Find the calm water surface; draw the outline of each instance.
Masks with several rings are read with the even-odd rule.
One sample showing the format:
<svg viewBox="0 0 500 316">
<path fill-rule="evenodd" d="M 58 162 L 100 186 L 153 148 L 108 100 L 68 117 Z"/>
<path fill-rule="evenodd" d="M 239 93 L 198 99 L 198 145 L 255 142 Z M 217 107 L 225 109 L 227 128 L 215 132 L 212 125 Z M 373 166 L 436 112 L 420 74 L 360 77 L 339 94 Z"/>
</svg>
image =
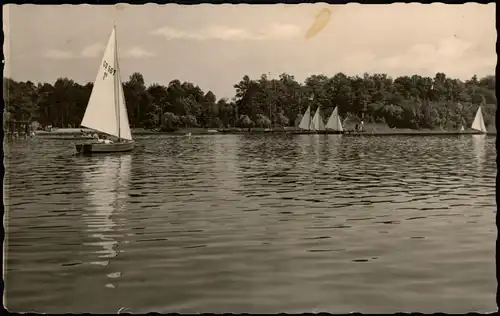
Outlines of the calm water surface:
<svg viewBox="0 0 500 316">
<path fill-rule="evenodd" d="M 451 137 L 344 137 L 335 135 L 257 136 L 223 136 L 181 137 L 155 136 L 137 138 L 145 147 L 130 154 L 75 157 L 72 141 L 35 139 L 6 143 L 5 203 L 6 207 L 6 305 L 10 311 L 116 313 L 122 306 L 133 312 L 352 312 L 440 311 L 445 312 L 491 311 L 495 309 L 495 289 L 494 245 L 496 234 L 494 223 L 495 201 L 495 138 L 466 135 Z"/>
</svg>

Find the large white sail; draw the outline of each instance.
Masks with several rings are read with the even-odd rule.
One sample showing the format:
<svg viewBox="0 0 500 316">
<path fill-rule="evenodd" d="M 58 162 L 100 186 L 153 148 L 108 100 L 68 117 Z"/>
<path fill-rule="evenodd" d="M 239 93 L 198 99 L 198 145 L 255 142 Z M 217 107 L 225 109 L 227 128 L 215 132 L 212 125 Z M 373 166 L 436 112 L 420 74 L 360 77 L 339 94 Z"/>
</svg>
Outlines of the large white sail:
<svg viewBox="0 0 500 316">
<path fill-rule="evenodd" d="M 329 129 L 337 131 L 343 131 L 343 128 L 342 123 L 338 114 L 338 106 L 337 106 L 332 113 L 327 123 L 326 128 Z"/>
<path fill-rule="evenodd" d="M 120 68 L 118 62 L 118 54 L 116 54 L 117 68 L 117 73 L 118 89 L 119 103 L 118 101 L 119 109 L 119 118 L 120 126 L 119 124 L 120 132 L 119 138 L 128 140 L 132 140 L 132 137 L 130 127 L 124 94 L 123 85 L 121 81 L 121 73 Z"/>
<path fill-rule="evenodd" d="M 471 127 L 473 129 L 481 132 L 486 133 L 487 131 L 484 121 L 481 109 L 481 106 L 479 106 L 474 120 Z"/>
<path fill-rule="evenodd" d="M 81 125 L 122 139 L 132 140 L 128 118 L 118 64 L 117 48 L 115 27 L 114 26 L 104 53 L 87 107 Z"/>
<path fill-rule="evenodd" d="M 321 115 L 320 112 L 320 107 L 319 105 L 311 122 L 310 130 L 320 131 L 324 131 L 325 130 L 325 126 Z"/>
<path fill-rule="evenodd" d="M 310 128 L 311 117 L 310 112 L 310 106 L 309 106 L 306 111 L 298 127 L 302 129 L 309 130 Z"/>
</svg>

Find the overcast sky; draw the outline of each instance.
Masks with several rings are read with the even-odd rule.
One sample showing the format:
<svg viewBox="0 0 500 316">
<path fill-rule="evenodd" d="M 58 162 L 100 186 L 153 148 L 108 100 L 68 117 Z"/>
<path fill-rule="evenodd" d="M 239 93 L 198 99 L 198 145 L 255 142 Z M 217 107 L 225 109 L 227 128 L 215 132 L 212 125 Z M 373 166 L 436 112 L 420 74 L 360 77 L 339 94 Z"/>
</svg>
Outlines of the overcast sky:
<svg viewBox="0 0 500 316">
<path fill-rule="evenodd" d="M 436 72 L 443 72 L 452 77 L 467 79 L 476 74 L 480 76 L 494 74 L 496 62 L 495 4 L 486 5 L 473 3 L 450 5 L 436 4 L 345 5 L 310 4 L 292 5 L 201 5 L 192 6 L 147 4 L 110 6 L 98 5 L 25 5 L 4 7 L 5 52 L 6 60 L 5 76 L 24 81 L 53 82 L 59 77 L 68 77 L 80 83 L 86 83 L 95 79 L 104 48 L 115 19 L 121 70 L 124 82 L 134 72 L 143 73 L 146 83 L 168 84 L 173 79 L 193 82 L 206 91 L 211 90 L 219 97 L 233 97 L 234 85 L 246 74 L 255 79 L 263 73 L 270 73 L 273 78 L 283 71 L 292 74 L 301 82 L 309 75 L 322 73 L 330 76 L 338 72 L 350 75 L 379 72 L 393 76 L 418 74 L 433 77 Z"/>
</svg>

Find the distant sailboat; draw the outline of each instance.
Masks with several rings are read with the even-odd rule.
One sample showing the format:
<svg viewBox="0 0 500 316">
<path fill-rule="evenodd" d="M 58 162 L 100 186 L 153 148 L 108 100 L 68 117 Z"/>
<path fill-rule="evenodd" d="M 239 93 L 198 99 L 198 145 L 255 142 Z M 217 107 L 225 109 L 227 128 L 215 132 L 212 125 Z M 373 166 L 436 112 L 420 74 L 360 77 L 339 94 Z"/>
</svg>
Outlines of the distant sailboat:
<svg viewBox="0 0 500 316">
<path fill-rule="evenodd" d="M 310 126 L 310 130 L 317 131 L 324 131 L 326 130 L 320 110 L 320 106 L 319 105 L 312 120 Z"/>
<path fill-rule="evenodd" d="M 337 106 L 332 113 L 327 123 L 326 127 L 327 131 L 329 129 L 338 132 L 343 132 L 344 129 L 343 128 L 342 123 L 338 114 L 338 106 Z"/>
<path fill-rule="evenodd" d="M 481 109 L 481 107 L 480 105 L 477 111 L 473 122 L 471 126 L 472 129 L 477 131 L 483 134 L 487 134 L 487 130 L 484 121 Z"/>
<path fill-rule="evenodd" d="M 301 129 L 308 130 L 310 130 L 311 120 L 311 116 L 310 112 L 311 112 L 310 106 L 309 105 L 305 113 L 302 118 L 300 123 L 298 127 Z"/>
<path fill-rule="evenodd" d="M 134 147 L 135 143 L 132 138 L 125 101 L 122 83 L 120 77 L 120 70 L 118 60 L 116 33 L 116 29 L 114 25 L 102 60 L 98 72 L 81 126 L 118 138 L 116 142 L 98 140 L 88 143 L 82 143 L 76 144 L 76 148 L 79 153 L 88 153 L 121 152 L 131 151 Z"/>
<path fill-rule="evenodd" d="M 481 106 L 479 106 L 475 117 L 471 127 L 474 130 L 480 132 L 480 135 L 472 135 L 475 153 L 476 153 L 476 158 L 478 162 L 478 166 L 481 168 L 483 162 L 484 156 L 485 141 L 487 130 L 484 121 L 481 109 Z"/>
</svg>

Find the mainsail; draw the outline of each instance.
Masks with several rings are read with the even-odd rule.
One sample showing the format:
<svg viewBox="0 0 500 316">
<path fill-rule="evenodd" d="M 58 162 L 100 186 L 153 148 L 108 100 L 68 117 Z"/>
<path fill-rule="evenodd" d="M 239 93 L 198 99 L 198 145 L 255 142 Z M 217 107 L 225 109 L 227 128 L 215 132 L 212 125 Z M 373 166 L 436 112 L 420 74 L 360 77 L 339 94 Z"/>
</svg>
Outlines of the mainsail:
<svg viewBox="0 0 500 316">
<path fill-rule="evenodd" d="M 487 131 L 484 121 L 481 109 L 481 106 L 479 106 L 475 117 L 471 127 L 473 129 L 479 131 L 483 133 L 486 133 Z"/>
<path fill-rule="evenodd" d="M 298 127 L 302 129 L 309 130 L 310 128 L 311 119 L 310 110 L 310 106 L 309 106 L 306 111 L 302 118 L 302 119 Z"/>
<path fill-rule="evenodd" d="M 327 123 L 326 128 L 329 129 L 337 131 L 343 131 L 342 123 L 338 114 L 338 106 L 337 106 L 332 113 Z"/>
<path fill-rule="evenodd" d="M 132 140 L 132 137 L 129 124 L 122 83 L 120 77 L 115 26 L 113 28 L 107 46 L 105 50 L 85 113 L 81 125 L 88 128 L 126 140 Z"/>
<path fill-rule="evenodd" d="M 318 106 L 318 107 L 313 118 L 311 122 L 310 129 L 316 131 L 323 131 L 325 130 L 325 126 L 320 112 L 320 106 Z"/>
</svg>

